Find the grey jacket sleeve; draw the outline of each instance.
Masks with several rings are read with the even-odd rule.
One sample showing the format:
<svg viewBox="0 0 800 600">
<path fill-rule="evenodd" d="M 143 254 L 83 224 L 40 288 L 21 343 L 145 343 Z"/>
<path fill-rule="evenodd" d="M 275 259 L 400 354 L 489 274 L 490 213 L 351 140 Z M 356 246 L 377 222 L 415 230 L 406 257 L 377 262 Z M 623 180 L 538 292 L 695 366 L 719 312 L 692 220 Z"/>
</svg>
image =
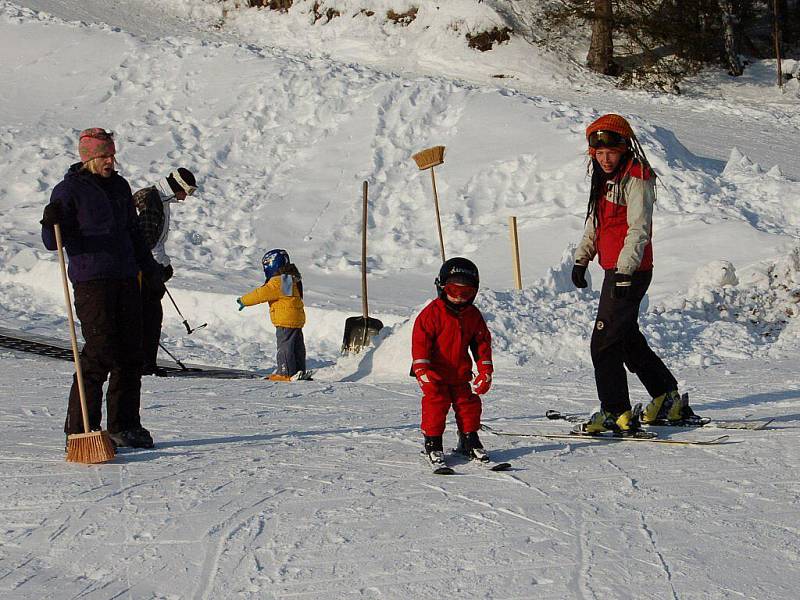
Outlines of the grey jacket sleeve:
<svg viewBox="0 0 800 600">
<path fill-rule="evenodd" d="M 593 260 L 596 254 L 595 237 L 595 231 L 594 218 L 590 215 L 586 221 L 583 236 L 575 252 L 574 259 L 575 263 L 586 266 Z"/>
<path fill-rule="evenodd" d="M 617 271 L 624 274 L 631 275 L 637 270 L 641 262 L 645 249 L 651 238 L 652 226 L 652 218 L 655 199 L 655 178 L 644 180 L 636 177 L 631 177 L 624 184 L 623 193 L 627 206 L 627 219 L 628 229 L 623 246 L 617 261 Z"/>
</svg>

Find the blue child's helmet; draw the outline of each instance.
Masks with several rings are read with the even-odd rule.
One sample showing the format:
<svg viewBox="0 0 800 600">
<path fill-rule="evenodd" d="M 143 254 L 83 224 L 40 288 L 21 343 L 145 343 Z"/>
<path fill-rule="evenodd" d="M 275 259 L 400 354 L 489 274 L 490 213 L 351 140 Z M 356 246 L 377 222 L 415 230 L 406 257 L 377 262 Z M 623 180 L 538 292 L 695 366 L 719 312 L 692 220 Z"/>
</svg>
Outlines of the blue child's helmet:
<svg viewBox="0 0 800 600">
<path fill-rule="evenodd" d="M 280 268 L 290 263 L 289 254 L 283 249 L 273 249 L 264 254 L 262 261 L 265 276 L 267 281 L 277 274 Z"/>
</svg>

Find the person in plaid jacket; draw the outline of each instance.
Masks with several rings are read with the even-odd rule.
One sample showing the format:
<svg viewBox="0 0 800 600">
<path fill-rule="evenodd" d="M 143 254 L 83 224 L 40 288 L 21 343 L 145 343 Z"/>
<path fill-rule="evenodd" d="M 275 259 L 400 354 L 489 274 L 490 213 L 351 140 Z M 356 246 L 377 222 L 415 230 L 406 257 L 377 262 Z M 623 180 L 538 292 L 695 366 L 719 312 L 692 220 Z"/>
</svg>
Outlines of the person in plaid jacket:
<svg viewBox="0 0 800 600">
<path fill-rule="evenodd" d="M 170 258 L 166 253 L 165 246 L 169 231 L 170 221 L 170 205 L 174 202 L 181 202 L 197 190 L 196 177 L 187 169 L 182 167 L 174 171 L 154 185 L 137 191 L 132 198 L 138 212 L 139 228 L 156 261 L 160 263 L 164 270 L 164 282 L 170 279 L 174 273 Z M 154 289 L 143 280 L 142 287 L 144 374 L 160 374 L 156 361 L 163 319 L 163 312 L 161 301 L 166 289 Z"/>
</svg>

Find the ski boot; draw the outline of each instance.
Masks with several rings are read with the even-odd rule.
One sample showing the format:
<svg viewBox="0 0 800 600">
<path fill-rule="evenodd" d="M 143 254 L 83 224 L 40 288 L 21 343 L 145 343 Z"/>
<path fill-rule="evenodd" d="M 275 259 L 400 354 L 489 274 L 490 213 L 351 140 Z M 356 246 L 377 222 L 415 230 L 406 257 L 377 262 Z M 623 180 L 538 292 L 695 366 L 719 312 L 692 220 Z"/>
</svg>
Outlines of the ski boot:
<svg viewBox="0 0 800 600">
<path fill-rule="evenodd" d="M 672 413 L 673 406 L 675 402 L 680 400 L 680 395 L 677 390 L 672 390 L 653 398 L 644 409 L 642 413 L 642 422 L 646 424 L 653 424 L 662 421 L 668 420 L 668 414 Z"/>
<path fill-rule="evenodd" d="M 597 435 L 604 432 L 609 431 L 613 432 L 616 436 L 636 436 L 642 431 L 639 417 L 641 413 L 641 404 L 637 404 L 634 408 L 619 413 L 615 413 L 601 410 L 591 415 L 588 421 L 579 424 L 572 430 L 576 433 Z"/>
<path fill-rule="evenodd" d="M 435 474 L 452 474 L 454 470 L 446 464 L 443 448 L 442 436 L 425 436 L 424 445 L 424 452 Z"/>
<path fill-rule="evenodd" d="M 693 410 L 689 407 L 688 394 L 681 395 L 677 390 L 672 390 L 655 398 L 647 405 L 642 414 L 642 421 L 646 424 L 666 424 L 676 426 L 682 425 L 689 426 L 701 424 L 703 419 L 695 414 Z"/>
<path fill-rule="evenodd" d="M 459 440 L 455 452 L 463 455 L 468 458 L 477 460 L 481 462 L 489 462 L 490 459 L 480 440 L 477 432 L 464 433 L 460 431 L 458 433 Z"/>
<path fill-rule="evenodd" d="M 688 393 L 684 393 L 675 400 L 667 415 L 667 418 L 670 424 L 689 426 L 701 426 L 710 422 L 709 418 L 696 415 L 689 405 Z"/>
<path fill-rule="evenodd" d="M 312 379 L 313 371 L 309 370 L 305 370 L 301 371 L 297 371 L 294 375 L 291 376 L 290 381 L 311 381 Z"/>
</svg>

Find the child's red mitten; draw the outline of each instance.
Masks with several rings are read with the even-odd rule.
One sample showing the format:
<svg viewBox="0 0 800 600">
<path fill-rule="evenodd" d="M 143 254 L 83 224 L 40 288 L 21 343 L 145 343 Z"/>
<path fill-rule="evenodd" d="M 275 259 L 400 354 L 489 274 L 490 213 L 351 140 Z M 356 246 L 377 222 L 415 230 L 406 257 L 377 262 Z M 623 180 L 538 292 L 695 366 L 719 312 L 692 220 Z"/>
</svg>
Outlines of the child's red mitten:
<svg viewBox="0 0 800 600">
<path fill-rule="evenodd" d="M 441 377 L 436 372 L 429 368 L 425 367 L 418 367 L 414 372 L 415 375 L 420 386 L 424 393 L 428 393 L 435 388 L 437 384 L 441 382 Z"/>
<path fill-rule="evenodd" d="M 492 382 L 492 371 L 485 371 L 483 372 L 479 372 L 477 376 L 473 382 L 473 389 L 474 393 L 481 395 L 486 393 L 490 390 Z"/>
</svg>

